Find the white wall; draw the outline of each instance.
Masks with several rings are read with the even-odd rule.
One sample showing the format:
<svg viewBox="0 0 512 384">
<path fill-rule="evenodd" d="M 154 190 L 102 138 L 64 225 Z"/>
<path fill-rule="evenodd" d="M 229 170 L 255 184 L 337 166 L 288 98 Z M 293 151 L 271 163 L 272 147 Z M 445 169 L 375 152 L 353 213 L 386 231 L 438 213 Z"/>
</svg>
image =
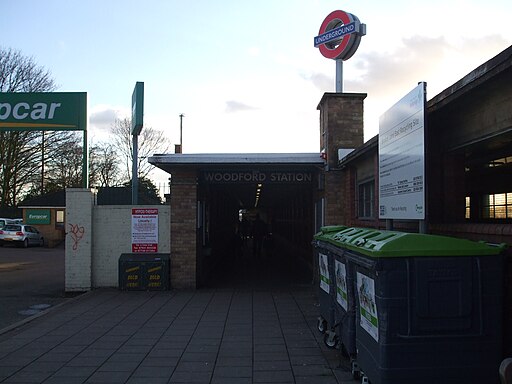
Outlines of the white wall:
<svg viewBox="0 0 512 384">
<path fill-rule="evenodd" d="M 103 287 L 118 287 L 118 264 L 119 258 L 122 253 L 131 253 L 131 231 L 132 219 L 131 212 L 132 206 L 95 206 L 93 210 L 93 230 L 92 285 L 94 288 Z M 136 206 L 139 208 L 158 208 L 158 253 L 170 253 L 170 205 L 159 206 Z"/>
<path fill-rule="evenodd" d="M 92 209 L 94 201 L 92 192 L 87 189 L 74 189 L 66 189 L 66 234 L 65 245 L 66 249 L 65 256 L 65 287 L 66 291 L 82 291 L 91 289 L 91 260 L 92 236 Z"/>
<path fill-rule="evenodd" d="M 94 193 L 88 189 L 66 189 L 66 240 L 65 263 L 65 288 L 66 292 L 77 291 L 86 291 L 93 288 L 106 287 L 118 287 L 118 263 L 121 253 L 131 253 L 131 246 L 132 206 L 100 206 L 94 205 Z M 170 205 L 158 205 L 156 206 L 135 206 L 139 208 L 158 208 L 158 253 L 170 253 Z"/>
</svg>

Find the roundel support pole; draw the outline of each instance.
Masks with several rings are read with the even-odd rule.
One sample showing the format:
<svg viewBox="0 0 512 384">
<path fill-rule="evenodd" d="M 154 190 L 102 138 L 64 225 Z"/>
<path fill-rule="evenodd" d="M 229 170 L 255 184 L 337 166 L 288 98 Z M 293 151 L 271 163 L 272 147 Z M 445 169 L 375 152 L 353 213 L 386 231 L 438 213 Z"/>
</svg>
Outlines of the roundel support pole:
<svg viewBox="0 0 512 384">
<path fill-rule="evenodd" d="M 339 59 L 338 59 L 336 61 L 335 59 L 336 65 L 336 93 L 343 93 L 343 60 Z"/>
</svg>

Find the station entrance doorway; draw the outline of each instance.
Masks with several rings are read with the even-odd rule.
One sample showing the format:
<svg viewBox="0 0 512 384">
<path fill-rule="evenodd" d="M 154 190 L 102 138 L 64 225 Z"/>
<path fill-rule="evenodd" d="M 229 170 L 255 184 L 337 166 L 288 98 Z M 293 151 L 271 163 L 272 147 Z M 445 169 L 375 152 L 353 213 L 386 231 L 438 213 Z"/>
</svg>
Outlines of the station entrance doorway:
<svg viewBox="0 0 512 384">
<path fill-rule="evenodd" d="M 179 237 L 188 235 L 182 232 L 187 228 L 194 231 L 195 248 L 189 250 L 188 257 L 195 258 L 196 287 L 207 287 L 283 285 L 293 283 L 312 283 L 314 263 L 311 246 L 312 238 L 321 224 L 318 208 L 321 186 L 320 181 L 324 163 L 318 154 L 288 154 L 194 155 L 174 154 L 151 158 L 151 162 L 171 174 L 171 222 L 171 253 L 180 251 Z M 194 194 L 195 206 L 194 226 L 178 214 L 186 200 L 191 205 L 190 194 Z M 190 196 L 185 196 L 184 185 Z"/>
</svg>

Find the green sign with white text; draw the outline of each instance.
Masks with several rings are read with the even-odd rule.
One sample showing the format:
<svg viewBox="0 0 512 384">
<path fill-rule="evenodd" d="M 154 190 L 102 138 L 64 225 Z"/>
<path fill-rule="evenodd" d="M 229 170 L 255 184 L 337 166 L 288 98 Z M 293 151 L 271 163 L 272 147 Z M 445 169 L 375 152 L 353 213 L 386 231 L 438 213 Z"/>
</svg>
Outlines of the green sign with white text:
<svg viewBox="0 0 512 384">
<path fill-rule="evenodd" d="M 0 94 L 0 132 L 5 131 L 83 131 L 82 182 L 84 188 L 88 188 L 88 174 L 87 125 L 87 92 L 38 92 L 28 93 L 9 92 Z"/>
<path fill-rule="evenodd" d="M 39 93 L 0 93 L 0 131 L 25 130 L 79 130 L 86 131 L 87 123 L 87 93 L 83 92 L 57 92 Z"/>
<path fill-rule="evenodd" d="M 29 224 L 51 224 L 51 216 L 50 209 L 29 209 L 27 210 L 26 211 L 26 223 Z"/>
<path fill-rule="evenodd" d="M 144 100 L 144 82 L 137 82 L 134 89 L 132 96 L 132 135 L 139 135 L 141 131 L 143 126 Z"/>
</svg>

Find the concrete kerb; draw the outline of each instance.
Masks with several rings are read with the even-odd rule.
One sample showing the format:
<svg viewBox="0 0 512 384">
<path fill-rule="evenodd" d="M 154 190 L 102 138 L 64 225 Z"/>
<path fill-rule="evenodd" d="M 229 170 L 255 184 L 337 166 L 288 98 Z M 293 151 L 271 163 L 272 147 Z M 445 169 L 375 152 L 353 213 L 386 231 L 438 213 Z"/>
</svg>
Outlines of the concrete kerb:
<svg viewBox="0 0 512 384">
<path fill-rule="evenodd" d="M 1 329 L 0 330 L 0 336 L 13 330 L 21 327 L 63 306 L 70 304 L 86 297 L 94 292 L 94 290 L 80 293 L 75 297 L 72 297 L 63 302 L 28 317 L 22 320 Z"/>
</svg>

